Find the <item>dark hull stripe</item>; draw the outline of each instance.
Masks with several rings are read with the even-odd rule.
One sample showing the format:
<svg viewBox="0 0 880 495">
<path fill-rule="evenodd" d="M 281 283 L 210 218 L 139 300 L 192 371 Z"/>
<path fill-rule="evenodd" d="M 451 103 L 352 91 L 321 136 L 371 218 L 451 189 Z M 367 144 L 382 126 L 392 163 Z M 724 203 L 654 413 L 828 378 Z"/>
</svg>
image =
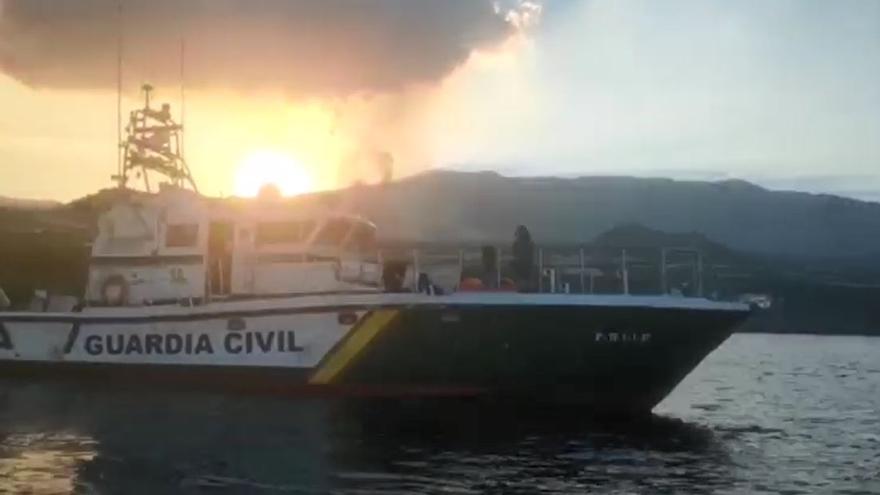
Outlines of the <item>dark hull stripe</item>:
<svg viewBox="0 0 880 495">
<path fill-rule="evenodd" d="M 80 330 L 80 323 L 74 323 L 68 335 L 68 337 L 63 348 L 63 354 L 69 354 L 72 350 L 75 343 L 78 338 Z"/>
<path fill-rule="evenodd" d="M 53 315 L 36 313 L 24 315 L 0 315 L 0 322 L 69 323 L 92 324 L 123 324 L 127 323 L 136 324 L 142 323 L 194 321 L 216 319 L 225 319 L 237 317 L 247 317 L 270 316 L 294 314 L 307 314 L 365 310 L 375 307 L 358 304 L 350 305 L 320 305 L 295 308 L 271 308 L 255 310 L 238 310 L 172 315 L 116 316 L 64 315 Z"/>
<path fill-rule="evenodd" d="M 77 314 L 66 315 L 37 313 L 29 314 L 0 314 L 0 323 L 9 322 L 102 324 L 132 324 L 162 322 L 180 322 L 243 317 L 275 316 L 280 315 L 327 313 L 334 312 L 413 308 L 414 304 L 373 304 L 354 303 L 350 304 L 327 304 L 297 307 L 234 310 L 185 314 L 167 315 L 120 316 L 109 315 L 105 316 Z M 554 311 L 564 311 L 618 310 L 635 313 L 663 312 L 683 314 L 694 311 L 705 312 L 710 310 L 683 308 L 664 308 L 585 305 L 530 305 L 460 304 L 450 303 L 445 305 L 415 304 L 426 309 L 437 309 L 441 307 L 457 310 L 496 310 L 513 312 L 537 308 Z M 746 315 L 749 311 L 715 310 L 720 313 L 734 313 Z"/>
<path fill-rule="evenodd" d="M 306 297 L 325 296 L 364 295 L 373 294 L 377 294 L 376 285 L 362 284 L 362 289 L 323 291 L 284 293 L 250 294 L 245 295 L 237 294 L 233 294 L 219 299 L 215 299 L 215 302 L 241 302 L 259 300 L 293 299 Z M 203 297 L 193 297 L 191 298 L 178 298 L 154 299 L 150 305 L 142 307 L 154 307 L 161 306 L 172 307 L 201 306 L 203 303 Z M 115 306 L 109 306 L 101 301 L 89 301 L 89 306 L 95 308 L 107 308 Z"/>
<path fill-rule="evenodd" d="M 0 349 L 10 349 L 8 350 L 14 349 L 14 345 L 5 327 L 4 326 L 2 321 L 0 321 Z"/>
</svg>

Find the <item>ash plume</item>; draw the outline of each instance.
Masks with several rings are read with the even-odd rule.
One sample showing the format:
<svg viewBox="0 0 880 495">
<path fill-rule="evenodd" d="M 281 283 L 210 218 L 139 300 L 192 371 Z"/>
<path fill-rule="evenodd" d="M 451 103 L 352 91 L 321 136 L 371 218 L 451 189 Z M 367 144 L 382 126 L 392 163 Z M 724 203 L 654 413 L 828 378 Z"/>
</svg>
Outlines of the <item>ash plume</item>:
<svg viewBox="0 0 880 495">
<path fill-rule="evenodd" d="M 114 89 L 116 78 L 117 38 L 121 35 L 126 80 L 150 81 L 158 85 L 178 85 L 180 39 L 185 39 L 187 87 L 239 90 L 272 90 L 292 96 L 344 96 L 354 93 L 393 92 L 415 84 L 437 81 L 467 59 L 472 51 L 501 42 L 519 27 L 518 8 L 529 8 L 533 2 L 476 0 L 79 0 L 0 0 L 0 71 L 34 88 Z"/>
</svg>

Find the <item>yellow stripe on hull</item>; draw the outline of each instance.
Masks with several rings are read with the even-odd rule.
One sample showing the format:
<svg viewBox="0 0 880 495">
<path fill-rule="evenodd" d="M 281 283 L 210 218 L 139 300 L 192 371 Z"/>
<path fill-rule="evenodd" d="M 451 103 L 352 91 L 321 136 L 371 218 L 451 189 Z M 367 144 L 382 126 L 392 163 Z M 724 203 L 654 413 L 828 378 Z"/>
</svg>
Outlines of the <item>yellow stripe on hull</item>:
<svg viewBox="0 0 880 495">
<path fill-rule="evenodd" d="M 369 313 L 350 331 L 353 332 L 333 354 L 320 365 L 310 378 L 308 383 L 315 384 L 329 384 L 341 375 L 374 339 L 385 329 L 389 327 L 391 322 L 398 316 L 399 311 L 391 309 L 380 309 Z"/>
</svg>

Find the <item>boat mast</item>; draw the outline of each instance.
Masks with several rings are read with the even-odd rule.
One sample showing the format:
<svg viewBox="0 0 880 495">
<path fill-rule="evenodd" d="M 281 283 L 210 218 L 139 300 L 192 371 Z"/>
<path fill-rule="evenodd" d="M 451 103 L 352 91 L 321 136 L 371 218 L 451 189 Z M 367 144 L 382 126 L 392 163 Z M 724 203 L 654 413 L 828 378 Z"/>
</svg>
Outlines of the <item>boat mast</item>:
<svg viewBox="0 0 880 495">
<path fill-rule="evenodd" d="M 181 124 L 176 123 L 172 118 L 170 105 L 164 102 L 158 110 L 151 106 L 151 96 L 154 88 L 149 84 L 143 84 L 144 107 L 130 112 L 124 140 L 122 134 L 122 74 L 123 52 L 123 0 L 117 0 L 117 173 L 113 177 L 120 189 L 127 189 L 130 176 L 133 172 L 137 178 L 142 178 L 145 189 L 150 192 L 150 174 L 157 174 L 170 180 L 171 185 L 183 189 L 188 187 L 198 193 L 198 189 L 183 155 L 184 79 L 184 46 L 182 37 L 180 42 L 181 114 Z"/>
<path fill-rule="evenodd" d="M 181 132 L 184 128 L 185 122 L 185 71 L 184 73 L 185 65 L 185 42 L 183 37 L 180 38 L 180 75 L 179 73 L 180 80 L 180 120 Z M 182 159 L 185 159 L 184 145 L 185 136 L 183 132 L 180 133 L 180 155 Z"/>
<path fill-rule="evenodd" d="M 173 120 L 169 103 L 164 103 L 157 109 L 152 107 L 151 96 L 154 89 L 150 84 L 144 84 L 142 88 L 144 99 L 144 107 L 130 112 L 129 121 L 126 127 L 126 138 L 123 144 L 123 162 L 119 181 L 122 188 L 126 187 L 130 175 L 133 171 L 138 178 L 143 178 L 145 188 L 150 191 L 149 174 L 157 174 L 168 179 L 173 186 L 184 189 L 188 187 L 198 193 L 198 189 L 182 154 L 182 141 L 183 127 Z"/>
<path fill-rule="evenodd" d="M 122 165 L 122 152 L 123 148 L 122 137 L 122 111 L 121 107 L 122 103 L 122 37 L 123 30 L 122 23 L 123 21 L 122 0 L 118 0 L 117 3 L 117 58 L 116 62 L 117 104 L 116 109 L 117 117 L 117 121 L 116 125 L 117 129 L 116 149 L 117 167 L 116 175 L 113 176 L 113 180 L 117 181 L 118 187 L 124 188 Z"/>
</svg>

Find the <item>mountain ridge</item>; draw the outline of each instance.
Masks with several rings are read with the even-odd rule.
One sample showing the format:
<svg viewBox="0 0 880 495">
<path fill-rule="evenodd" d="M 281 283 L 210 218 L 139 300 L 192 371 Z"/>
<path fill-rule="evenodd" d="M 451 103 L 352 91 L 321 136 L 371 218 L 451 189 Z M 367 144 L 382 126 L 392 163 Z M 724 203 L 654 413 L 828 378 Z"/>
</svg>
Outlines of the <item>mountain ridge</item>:
<svg viewBox="0 0 880 495">
<path fill-rule="evenodd" d="M 382 186 L 369 186 L 321 194 L 327 197 L 346 195 L 347 207 L 372 219 L 383 229 L 390 229 L 394 237 L 425 241 L 444 239 L 472 242 L 507 241 L 518 224 L 526 224 L 539 241 L 553 243 L 583 243 L 592 241 L 599 234 L 621 224 L 636 223 L 665 232 L 700 232 L 712 240 L 738 250 L 760 254 L 802 257 L 868 257 L 880 251 L 880 204 L 832 195 L 792 191 L 774 191 L 740 180 L 727 180 L 716 182 L 618 176 L 587 176 L 572 178 L 544 177 L 508 177 L 492 172 L 468 172 L 434 170 Z"/>
<path fill-rule="evenodd" d="M 508 177 L 492 171 L 472 172 L 435 169 L 382 185 L 361 185 L 339 190 L 319 192 L 287 199 L 291 205 L 358 213 L 377 223 L 382 239 L 427 243 L 507 243 L 519 223 L 529 227 L 537 241 L 549 244 L 591 243 L 597 236 L 620 225 L 639 224 L 654 230 L 672 233 L 699 232 L 712 241 L 740 251 L 763 255 L 810 259 L 857 259 L 870 264 L 880 249 L 880 203 L 826 194 L 768 189 L 742 180 L 703 181 L 623 176 L 535 177 Z M 50 209 L 41 202 L 30 207 L 6 207 L 9 217 L 38 218 L 50 224 L 58 222 L 90 224 L 119 192 L 114 189 L 107 189 Z"/>
<path fill-rule="evenodd" d="M 62 202 L 51 200 L 35 199 L 0 196 L 0 208 L 21 209 L 49 209 L 64 205 Z"/>
</svg>

